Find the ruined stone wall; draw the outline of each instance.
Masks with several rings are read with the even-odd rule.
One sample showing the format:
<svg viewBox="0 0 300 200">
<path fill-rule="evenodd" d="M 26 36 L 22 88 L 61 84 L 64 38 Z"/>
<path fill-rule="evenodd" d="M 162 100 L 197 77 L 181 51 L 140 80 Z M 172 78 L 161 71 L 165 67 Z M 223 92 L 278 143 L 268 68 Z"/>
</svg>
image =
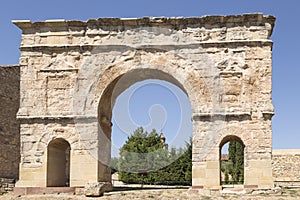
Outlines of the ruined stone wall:
<svg viewBox="0 0 300 200">
<path fill-rule="evenodd" d="M 275 181 L 275 185 L 284 186 L 300 186 L 300 149 L 296 149 L 298 150 L 273 150 L 272 155 L 273 176 Z"/>
<path fill-rule="evenodd" d="M 15 183 L 14 185 L 15 181 L 14 179 L 0 178 L 0 195 L 4 193 L 6 193 L 12 191 L 13 191 L 13 189 L 15 185 Z"/>
<path fill-rule="evenodd" d="M 20 128 L 19 123 L 16 118 L 19 106 L 20 94 L 20 70 L 19 66 L 0 66 L 0 177 L 5 178 L 10 178 L 17 179 L 19 174 L 20 152 Z"/>
</svg>

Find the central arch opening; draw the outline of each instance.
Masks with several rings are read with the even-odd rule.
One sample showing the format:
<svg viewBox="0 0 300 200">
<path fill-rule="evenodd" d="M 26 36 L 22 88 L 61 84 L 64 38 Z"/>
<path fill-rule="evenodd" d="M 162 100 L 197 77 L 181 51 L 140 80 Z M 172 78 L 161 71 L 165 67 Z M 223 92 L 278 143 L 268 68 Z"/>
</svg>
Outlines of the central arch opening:
<svg viewBox="0 0 300 200">
<path fill-rule="evenodd" d="M 120 165 L 118 161 L 125 158 L 119 155 L 120 150 L 132 135 L 136 131 L 143 129 L 142 133 L 155 134 L 159 141 L 164 143 L 164 149 L 168 151 L 166 159 L 172 155 L 183 155 L 186 150 L 191 150 L 187 145 L 190 141 L 192 133 L 191 114 L 191 106 L 185 90 L 179 82 L 170 75 L 157 70 L 142 69 L 144 70 L 134 70 L 116 79 L 105 89 L 105 96 L 110 98 L 101 99 L 99 107 L 99 114 L 101 127 L 107 137 L 111 138 L 112 142 L 111 164 L 112 172 L 118 173 Z M 137 167 L 137 171 L 131 173 L 146 180 L 150 176 L 147 170 L 142 170 Z M 119 183 L 118 175 L 113 174 L 112 181 L 115 185 Z M 173 162 L 169 162 L 166 166 L 161 166 L 162 168 L 167 166 Z M 191 169 L 188 169 L 190 176 L 191 178 Z M 112 121 L 112 124 L 104 123 Z"/>
</svg>

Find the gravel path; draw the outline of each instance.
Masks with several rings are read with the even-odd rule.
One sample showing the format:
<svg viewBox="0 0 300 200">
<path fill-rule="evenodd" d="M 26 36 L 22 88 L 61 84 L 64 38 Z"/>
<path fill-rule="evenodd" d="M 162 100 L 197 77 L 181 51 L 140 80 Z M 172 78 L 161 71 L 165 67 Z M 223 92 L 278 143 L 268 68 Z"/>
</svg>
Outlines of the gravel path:
<svg viewBox="0 0 300 200">
<path fill-rule="evenodd" d="M 291 200 L 300 199 L 300 189 L 290 190 L 283 190 L 282 195 L 270 194 L 265 194 L 249 195 L 251 194 L 243 195 L 232 195 L 210 196 L 206 196 L 193 194 L 189 194 L 187 189 L 160 189 L 155 190 L 143 190 L 121 191 L 108 193 L 101 197 L 94 198 L 90 197 L 80 196 L 75 196 L 62 194 L 56 195 L 45 195 L 19 196 L 14 196 L 12 193 L 0 196 L 0 200 L 53 200 L 115 200 L 136 200 L 140 199 L 145 200 L 172 200 L 176 199 L 181 200 L 189 200 L 187 199 L 195 200 L 199 199 L 200 200 L 257 200 L 284 200 L 286 199 Z"/>
</svg>

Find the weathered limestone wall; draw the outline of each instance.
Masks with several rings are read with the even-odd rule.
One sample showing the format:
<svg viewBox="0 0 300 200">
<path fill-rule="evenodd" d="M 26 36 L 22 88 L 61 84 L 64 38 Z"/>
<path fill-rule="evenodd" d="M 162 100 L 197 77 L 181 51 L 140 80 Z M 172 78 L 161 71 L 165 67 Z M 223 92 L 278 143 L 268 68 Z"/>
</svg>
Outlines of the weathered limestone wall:
<svg viewBox="0 0 300 200">
<path fill-rule="evenodd" d="M 20 158 L 20 128 L 19 123 L 16 117 L 19 108 L 20 98 L 20 70 L 19 66 L 0 66 L 0 177 L 18 179 Z"/>
<path fill-rule="evenodd" d="M 275 185 L 284 186 L 300 186 L 300 149 L 292 150 L 289 149 L 285 150 L 273 150 L 272 155 L 273 176 L 275 181 Z"/>
</svg>

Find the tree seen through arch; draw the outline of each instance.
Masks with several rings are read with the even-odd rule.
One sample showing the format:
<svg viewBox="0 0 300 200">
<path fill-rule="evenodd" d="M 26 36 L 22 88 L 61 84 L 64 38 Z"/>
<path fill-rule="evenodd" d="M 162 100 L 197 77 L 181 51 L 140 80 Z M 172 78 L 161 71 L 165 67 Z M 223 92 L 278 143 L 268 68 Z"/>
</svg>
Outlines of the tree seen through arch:
<svg viewBox="0 0 300 200">
<path fill-rule="evenodd" d="M 232 139 L 227 142 L 221 146 L 221 181 L 222 185 L 231 185 L 233 184 L 237 185 L 244 184 L 244 147 L 243 143 L 237 140 Z"/>
</svg>

